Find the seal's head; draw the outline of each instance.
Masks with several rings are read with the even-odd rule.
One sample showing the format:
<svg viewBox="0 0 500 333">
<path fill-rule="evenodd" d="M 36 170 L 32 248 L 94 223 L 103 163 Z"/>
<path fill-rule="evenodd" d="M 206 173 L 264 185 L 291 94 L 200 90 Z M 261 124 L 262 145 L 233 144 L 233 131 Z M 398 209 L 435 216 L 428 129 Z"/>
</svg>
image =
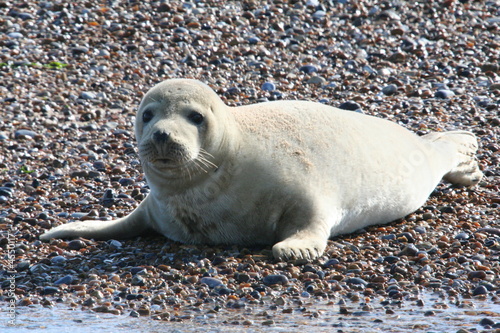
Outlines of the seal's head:
<svg viewBox="0 0 500 333">
<path fill-rule="evenodd" d="M 192 179 L 216 169 L 220 160 L 221 152 L 224 148 L 228 129 L 234 127 L 229 124 L 231 116 L 226 106 L 212 89 L 199 81 L 186 79 L 171 79 L 162 82 L 153 87 L 145 96 L 140 104 L 136 119 L 135 132 L 138 144 L 139 154 L 146 175 L 154 173 L 161 173 L 161 178 L 168 179 Z"/>
</svg>

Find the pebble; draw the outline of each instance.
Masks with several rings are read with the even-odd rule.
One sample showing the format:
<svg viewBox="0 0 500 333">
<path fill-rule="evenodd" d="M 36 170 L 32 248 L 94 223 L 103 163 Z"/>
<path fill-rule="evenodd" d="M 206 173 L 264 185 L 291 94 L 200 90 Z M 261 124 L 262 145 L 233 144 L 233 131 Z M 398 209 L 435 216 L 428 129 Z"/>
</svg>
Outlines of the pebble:
<svg viewBox="0 0 500 333">
<path fill-rule="evenodd" d="M 12 198 L 13 197 L 14 193 L 13 189 L 8 187 L 0 187 L 0 195 L 8 198 Z"/>
<path fill-rule="evenodd" d="M 261 89 L 265 91 L 275 91 L 276 89 L 276 87 L 274 83 L 270 82 L 266 82 L 262 85 Z"/>
<path fill-rule="evenodd" d="M 65 284 L 68 285 L 72 283 L 74 279 L 72 275 L 68 275 L 61 278 L 54 282 L 55 285 Z"/>
<path fill-rule="evenodd" d="M 488 293 L 488 291 L 486 287 L 482 285 L 477 287 L 472 291 L 472 295 L 474 296 L 483 295 L 487 295 Z"/>
<path fill-rule="evenodd" d="M 389 96 L 396 94 L 398 90 L 398 87 L 396 85 L 392 84 L 386 86 L 382 89 L 382 93 Z"/>
<path fill-rule="evenodd" d="M 77 240 L 79 239 L 75 240 L 71 240 L 68 244 L 68 249 L 73 250 L 79 250 L 86 247 L 86 243 L 81 240 Z"/>
<path fill-rule="evenodd" d="M 74 55 L 78 55 L 85 54 L 89 53 L 89 49 L 87 47 L 81 46 L 77 46 L 79 47 L 73 47 L 71 50 Z"/>
<path fill-rule="evenodd" d="M 34 132 L 36 131 L 22 129 L 20 130 L 16 130 L 14 133 L 14 138 L 27 137 L 34 138 L 38 136 L 38 133 Z"/>
<path fill-rule="evenodd" d="M 360 285 L 365 286 L 369 283 L 364 280 L 363 279 L 354 277 L 355 278 L 349 278 L 344 281 L 348 284 Z"/>
<path fill-rule="evenodd" d="M 85 91 L 87 92 L 82 92 L 80 96 L 81 98 L 86 99 L 92 100 L 97 98 L 97 94 L 93 92 Z"/>
<path fill-rule="evenodd" d="M 408 245 L 404 247 L 402 251 L 397 255 L 399 256 L 415 256 L 419 251 L 417 247 L 413 244 L 408 244 Z"/>
<path fill-rule="evenodd" d="M 352 101 L 349 101 L 341 103 L 338 107 L 341 109 L 352 111 L 355 111 L 361 109 L 361 106 L 357 103 Z"/>
<path fill-rule="evenodd" d="M 455 94 L 452 90 L 442 89 L 444 90 L 439 90 L 434 94 L 435 98 L 445 99 L 449 99 L 455 96 Z"/>
<path fill-rule="evenodd" d="M 201 284 L 205 284 L 210 288 L 215 288 L 215 287 L 223 285 L 222 281 L 221 281 L 218 279 L 213 278 L 209 277 L 204 277 L 199 280 L 199 281 Z"/>
<path fill-rule="evenodd" d="M 28 261 L 20 261 L 16 266 L 16 271 L 21 272 L 29 269 L 30 265 L 30 262 Z"/>
<path fill-rule="evenodd" d="M 251 38 L 247 38 L 249 39 L 247 40 L 250 45 L 255 45 L 259 43 L 260 41 L 261 40 L 257 37 L 249 37 Z"/>
<path fill-rule="evenodd" d="M 270 274 L 272 275 L 268 275 L 263 278 L 263 283 L 266 285 L 274 285 L 278 284 L 283 285 L 287 285 L 289 282 L 288 278 L 286 276 L 279 274 Z"/>
<path fill-rule="evenodd" d="M 116 240 L 111 240 L 107 242 L 109 243 L 108 244 L 111 249 L 115 250 L 119 249 L 123 246 L 122 243 Z"/>
<path fill-rule="evenodd" d="M 325 84 L 326 80 L 323 77 L 319 76 L 314 76 L 307 80 L 307 82 L 308 84 L 321 85 Z"/>
<path fill-rule="evenodd" d="M 55 256 L 50 260 L 53 265 L 64 265 L 66 263 L 67 259 L 65 257 L 61 256 Z"/>
<path fill-rule="evenodd" d="M 488 318 L 484 318 L 480 320 L 479 325 L 484 326 L 492 326 L 496 323 L 494 321 Z"/>
<path fill-rule="evenodd" d="M 60 291 L 59 290 L 57 287 L 47 286 L 43 288 L 42 295 L 51 295 L 56 293 Z"/>
<path fill-rule="evenodd" d="M 467 233 L 465 232 L 461 232 L 457 234 L 454 238 L 460 240 L 468 240 L 470 237 L 471 236 Z"/>
<path fill-rule="evenodd" d="M 304 65 L 299 68 L 299 70 L 307 74 L 310 74 L 318 71 L 318 68 L 316 66 L 310 65 Z"/>
<path fill-rule="evenodd" d="M 130 273 L 133 275 L 135 275 L 146 271 L 147 270 L 143 267 L 134 267 L 130 269 Z"/>
<path fill-rule="evenodd" d="M 7 34 L 8 37 L 11 38 L 17 39 L 22 38 L 24 37 L 22 33 L 16 32 L 12 32 Z"/>
<path fill-rule="evenodd" d="M 128 186 L 136 184 L 135 183 L 135 181 L 133 179 L 129 178 L 120 178 L 118 182 L 120 183 L 120 185 L 124 186 Z"/>
<path fill-rule="evenodd" d="M 145 280 L 142 276 L 138 275 L 136 275 L 132 277 L 131 284 L 134 286 L 144 286 L 145 284 Z"/>
</svg>

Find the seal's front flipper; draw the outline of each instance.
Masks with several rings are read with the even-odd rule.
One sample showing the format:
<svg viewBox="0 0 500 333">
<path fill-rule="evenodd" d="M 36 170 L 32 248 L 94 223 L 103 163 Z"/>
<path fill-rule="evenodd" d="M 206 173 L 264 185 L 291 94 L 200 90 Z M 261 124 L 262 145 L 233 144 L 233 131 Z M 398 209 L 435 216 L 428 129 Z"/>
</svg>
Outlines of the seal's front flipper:
<svg viewBox="0 0 500 333">
<path fill-rule="evenodd" d="M 298 259 L 303 259 L 312 260 L 316 259 L 323 254 L 327 244 L 327 237 L 322 237 L 306 232 L 300 232 L 276 244 L 272 248 L 274 258 L 282 261 Z"/>
<path fill-rule="evenodd" d="M 82 221 L 64 224 L 54 228 L 46 232 L 40 236 L 40 240 L 47 241 L 54 238 L 67 239 L 80 237 L 88 239 L 104 240 L 111 239 L 124 239 L 140 235 L 149 229 L 149 222 L 145 203 L 148 197 L 129 215 L 123 218 L 112 221 Z"/>
</svg>

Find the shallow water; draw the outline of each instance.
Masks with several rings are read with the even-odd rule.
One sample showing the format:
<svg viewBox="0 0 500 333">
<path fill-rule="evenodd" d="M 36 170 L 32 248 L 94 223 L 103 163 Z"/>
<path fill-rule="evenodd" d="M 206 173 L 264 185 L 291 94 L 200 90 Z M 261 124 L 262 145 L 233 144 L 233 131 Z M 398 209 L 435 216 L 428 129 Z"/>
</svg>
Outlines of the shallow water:
<svg viewBox="0 0 500 333">
<path fill-rule="evenodd" d="M 59 332 L 70 329 L 72 333 L 85 332 L 117 332 L 121 331 L 136 332 L 228 332 L 295 332 L 311 329 L 317 332 L 455 332 L 461 328 L 471 331 L 483 331 L 489 327 L 480 326 L 480 321 L 487 318 L 498 324 L 500 320 L 500 305 L 490 300 L 475 299 L 463 300 L 459 306 L 451 303 L 437 294 L 424 293 L 419 296 L 425 305 L 418 306 L 415 301 L 394 302 L 384 305 L 372 300 L 370 311 L 362 311 L 360 302 L 349 302 L 341 306 L 347 310 L 347 314 L 341 314 L 339 303 L 324 300 L 304 299 L 301 306 L 252 306 L 241 310 L 231 309 L 221 309 L 219 313 L 211 316 L 202 311 L 189 319 L 181 322 L 159 321 L 144 317 L 138 318 L 130 317 L 126 311 L 124 315 L 100 314 L 89 311 L 71 310 L 63 305 L 58 305 L 53 308 L 46 308 L 38 306 L 16 308 L 16 325 L 7 327 L 8 320 L 2 315 L 0 322 L 4 332 Z M 284 309 L 292 309 L 290 313 L 283 313 Z"/>
</svg>

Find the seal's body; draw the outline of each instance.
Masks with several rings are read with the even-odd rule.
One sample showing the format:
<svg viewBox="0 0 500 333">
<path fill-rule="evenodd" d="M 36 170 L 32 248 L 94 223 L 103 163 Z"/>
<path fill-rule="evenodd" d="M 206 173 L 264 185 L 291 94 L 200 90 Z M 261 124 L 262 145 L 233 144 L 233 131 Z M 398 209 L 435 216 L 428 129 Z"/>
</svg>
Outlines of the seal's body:
<svg viewBox="0 0 500 333">
<path fill-rule="evenodd" d="M 469 186 L 478 183 L 482 176 L 474 157 L 478 142 L 472 133 L 461 131 L 433 133 L 420 137 L 398 125 L 389 121 L 306 101 L 277 101 L 232 108 L 225 105 L 209 87 L 195 80 L 174 79 L 162 82 L 149 91 L 141 103 L 136 120 L 136 133 L 141 161 L 152 193 L 129 216 L 111 222 L 97 221 L 77 222 L 60 226 L 40 236 L 44 240 L 57 237 L 83 237 L 101 239 L 132 237 L 148 229 L 153 229 L 176 241 L 192 243 L 253 245 L 258 244 L 273 244 L 273 254 L 279 259 L 303 258 L 314 259 L 322 254 L 330 237 L 375 224 L 386 223 L 405 216 L 420 207 L 443 177 L 456 184 Z"/>
</svg>

